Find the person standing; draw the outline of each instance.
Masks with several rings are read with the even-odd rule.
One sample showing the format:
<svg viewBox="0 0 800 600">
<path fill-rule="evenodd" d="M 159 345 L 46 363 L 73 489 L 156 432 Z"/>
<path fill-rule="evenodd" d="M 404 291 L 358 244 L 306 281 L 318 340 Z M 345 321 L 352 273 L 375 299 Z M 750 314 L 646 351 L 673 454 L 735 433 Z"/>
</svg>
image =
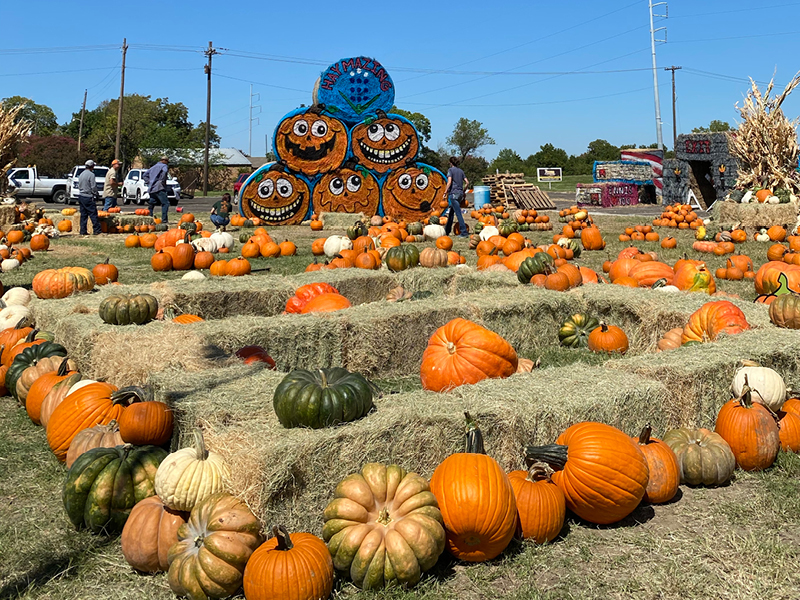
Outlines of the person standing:
<svg viewBox="0 0 800 600">
<path fill-rule="evenodd" d="M 167 189 L 168 167 L 169 160 L 167 156 L 162 156 L 159 161 L 152 166 L 143 176 L 145 183 L 148 184 L 149 194 L 149 200 L 148 200 L 150 216 L 153 216 L 156 202 L 161 203 L 162 219 L 162 223 L 168 223 L 168 215 L 169 203 L 167 195 Z"/>
<path fill-rule="evenodd" d="M 94 160 L 87 160 L 85 163 L 85 168 L 81 173 L 78 179 L 78 198 L 80 209 L 80 235 L 86 236 L 88 233 L 87 220 L 91 219 L 93 232 L 93 236 L 101 234 L 101 225 L 98 216 L 95 200 L 98 196 L 96 177 L 93 172 L 95 165 Z"/>
<path fill-rule="evenodd" d="M 449 203 L 449 212 L 445 228 L 446 235 L 450 235 L 454 217 L 455 215 L 458 219 L 459 231 L 461 237 L 468 237 L 467 228 L 461 210 L 461 202 L 464 197 L 464 189 L 468 186 L 469 182 L 462 169 L 459 168 L 459 160 L 452 155 L 449 160 L 451 165 L 447 174 L 448 179 L 445 191 L 445 195 L 448 199 Z"/>
<path fill-rule="evenodd" d="M 226 226 L 230 221 L 229 216 L 232 207 L 230 193 L 224 193 L 221 200 L 214 204 L 211 210 L 210 219 L 217 229 L 224 232 Z"/>
<path fill-rule="evenodd" d="M 121 166 L 121 162 L 115 158 L 111 163 L 111 167 L 108 171 L 105 177 L 103 192 L 104 203 L 103 210 L 107 211 L 111 208 L 117 206 L 117 199 L 119 184 L 119 174 Z"/>
</svg>

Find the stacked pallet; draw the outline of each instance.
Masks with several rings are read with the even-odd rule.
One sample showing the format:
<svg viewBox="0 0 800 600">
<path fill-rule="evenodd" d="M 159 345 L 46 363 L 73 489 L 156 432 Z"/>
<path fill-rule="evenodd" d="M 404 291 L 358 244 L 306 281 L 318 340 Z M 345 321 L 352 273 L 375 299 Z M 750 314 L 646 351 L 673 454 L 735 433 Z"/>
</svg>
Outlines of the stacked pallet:
<svg viewBox="0 0 800 600">
<path fill-rule="evenodd" d="M 507 204 L 506 193 L 503 184 L 525 184 L 524 173 L 510 173 L 507 171 L 504 173 L 491 174 L 483 177 L 483 184 L 490 186 L 490 200 L 493 205 L 500 204 Z"/>
<path fill-rule="evenodd" d="M 548 194 L 536 186 L 530 183 L 512 184 L 503 182 L 502 186 L 506 200 L 505 205 L 509 207 L 515 206 L 520 209 L 535 210 L 555 210 L 556 206 L 549 197 Z"/>
</svg>

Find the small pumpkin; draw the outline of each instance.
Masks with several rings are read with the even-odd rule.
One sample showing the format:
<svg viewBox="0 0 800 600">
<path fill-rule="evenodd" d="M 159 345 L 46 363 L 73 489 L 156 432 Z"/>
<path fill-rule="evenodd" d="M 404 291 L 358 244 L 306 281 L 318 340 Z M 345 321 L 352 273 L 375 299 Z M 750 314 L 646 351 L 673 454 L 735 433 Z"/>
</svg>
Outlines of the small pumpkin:
<svg viewBox="0 0 800 600">
<path fill-rule="evenodd" d="M 769 306 L 769 314 L 771 322 L 778 327 L 793 329 L 800 329 L 800 295 L 793 293 L 776 295 Z"/>
<path fill-rule="evenodd" d="M 110 258 L 106 258 L 104 262 L 95 266 L 92 270 L 97 285 L 104 285 L 118 281 L 118 275 L 119 277 L 118 268 L 114 265 L 109 263 Z"/>
<path fill-rule="evenodd" d="M 169 406 L 162 402 L 153 400 L 149 400 L 142 402 L 135 402 L 126 408 L 119 419 L 119 429 L 121 437 L 124 442 L 139 446 L 144 445 L 154 445 L 159 446 L 164 444 L 171 439 L 173 431 L 173 413 Z"/>
<path fill-rule="evenodd" d="M 114 419 L 106 425 L 98 425 L 85 429 L 77 434 L 70 445 L 66 458 L 66 465 L 69 469 L 79 457 L 89 450 L 96 448 L 112 448 L 125 443 L 119 433 L 119 427 L 116 421 Z"/>
<path fill-rule="evenodd" d="M 137 503 L 132 509 L 121 533 L 121 548 L 123 556 L 128 564 L 138 571 L 145 573 L 153 573 L 167 571 L 169 567 L 168 556 L 169 549 L 178 541 L 178 529 L 188 520 L 189 514 L 178 511 L 174 511 L 165 506 L 158 496 L 153 495 Z"/>
<path fill-rule="evenodd" d="M 616 353 L 624 354 L 629 349 L 629 342 L 626 334 L 621 328 L 601 322 L 600 325 L 590 332 L 587 338 L 587 347 L 593 352 Z"/>
<path fill-rule="evenodd" d="M 554 540 L 563 528 L 566 510 L 565 497 L 562 491 L 551 479 L 552 470 L 546 463 L 534 463 L 528 471 L 518 470 L 508 474 L 515 496 L 523 539 L 532 539 L 540 545 Z"/>
<path fill-rule="evenodd" d="M 563 322 L 558 333 L 559 343 L 563 346 L 572 348 L 587 347 L 589 334 L 600 326 L 600 322 L 595 318 L 583 313 L 576 313 Z"/>
<path fill-rule="evenodd" d="M 744 388 L 746 384 L 751 388 L 751 396 L 753 401 L 758 402 L 766 406 L 773 412 L 777 413 L 785 402 L 787 394 L 787 387 L 781 375 L 771 368 L 761 366 L 751 361 L 743 361 L 744 365 L 736 371 L 731 386 L 731 392 L 734 398 L 740 398 L 744 393 Z"/>
<path fill-rule="evenodd" d="M 676 456 L 680 469 L 681 483 L 693 486 L 714 486 L 723 485 L 729 481 L 733 474 L 736 464 L 736 459 L 728 443 L 718 434 L 703 428 L 697 429 L 682 428 L 669 431 L 664 436 L 663 441 L 671 447 Z"/>
<path fill-rule="evenodd" d="M 396 272 L 402 271 L 411 268 L 416 267 L 420 261 L 420 253 L 417 247 L 412 244 L 402 244 L 389 249 L 384 258 L 384 262 L 391 271 Z"/>
<path fill-rule="evenodd" d="M 433 268 L 446 267 L 448 264 L 448 258 L 447 251 L 443 249 L 429 247 L 424 249 L 423 249 L 419 256 L 419 264 L 426 268 Z"/>
<path fill-rule="evenodd" d="M 644 455 L 648 465 L 649 473 L 649 478 L 643 501 L 655 504 L 666 503 L 673 499 L 677 493 L 680 481 L 680 467 L 676 456 L 670 446 L 657 438 L 651 437 L 652 429 L 649 422 L 637 437 L 632 438 Z"/>
<path fill-rule="evenodd" d="M 134 295 L 116 295 L 107 297 L 100 303 L 98 314 L 104 322 L 113 325 L 128 325 L 133 324 L 142 325 L 156 318 L 158 310 L 158 300 L 150 294 L 136 294 Z"/>
</svg>

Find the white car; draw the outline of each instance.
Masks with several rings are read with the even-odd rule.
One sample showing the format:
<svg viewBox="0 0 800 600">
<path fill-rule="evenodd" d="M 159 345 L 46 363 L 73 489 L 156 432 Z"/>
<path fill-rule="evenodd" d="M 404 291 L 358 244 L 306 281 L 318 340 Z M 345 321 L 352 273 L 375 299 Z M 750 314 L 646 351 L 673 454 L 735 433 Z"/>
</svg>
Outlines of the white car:
<svg viewBox="0 0 800 600">
<path fill-rule="evenodd" d="M 121 197 L 125 205 L 132 201 L 140 205 L 146 203 L 149 199 L 148 185 L 144 181 L 143 176 L 147 169 L 130 169 L 122 183 Z M 181 188 L 177 179 L 168 175 L 167 184 L 167 195 L 171 205 L 176 205 L 180 197 Z"/>
<path fill-rule="evenodd" d="M 69 203 L 78 199 L 78 179 L 80 175 L 86 168 L 84 165 L 74 166 L 70 172 L 67 179 L 67 188 L 69 197 L 67 201 Z M 105 182 L 105 178 L 110 168 L 98 165 L 94 167 L 93 172 L 95 176 L 99 198 L 95 201 L 103 202 L 102 195 Z"/>
</svg>

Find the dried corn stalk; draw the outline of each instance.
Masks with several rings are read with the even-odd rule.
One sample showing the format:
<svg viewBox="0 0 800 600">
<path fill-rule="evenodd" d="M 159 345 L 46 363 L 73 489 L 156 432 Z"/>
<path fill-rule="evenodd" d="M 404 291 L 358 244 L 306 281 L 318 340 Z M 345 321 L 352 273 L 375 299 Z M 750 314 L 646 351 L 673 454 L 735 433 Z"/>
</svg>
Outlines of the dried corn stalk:
<svg viewBox="0 0 800 600">
<path fill-rule="evenodd" d="M 17 120 L 17 116 L 25 105 L 19 105 L 6 111 L 0 105 L 0 199 L 7 195 L 8 180 L 5 174 L 8 170 L 14 166 L 16 162 L 16 151 L 18 144 L 29 132 L 31 128 L 31 124 L 25 120 Z"/>
<path fill-rule="evenodd" d="M 742 118 L 742 122 L 735 133 L 730 134 L 730 152 L 738 159 L 739 165 L 737 187 L 744 189 L 765 188 L 775 191 L 785 189 L 793 193 L 800 193 L 800 176 L 796 170 L 800 153 L 797 136 L 798 119 L 790 121 L 783 113 L 781 106 L 788 96 L 800 83 L 800 73 L 798 73 L 779 96 L 771 97 L 774 84 L 774 78 L 768 85 L 763 94 L 755 82 L 751 78 L 751 87 L 741 108 L 737 102 L 736 107 Z"/>
</svg>

